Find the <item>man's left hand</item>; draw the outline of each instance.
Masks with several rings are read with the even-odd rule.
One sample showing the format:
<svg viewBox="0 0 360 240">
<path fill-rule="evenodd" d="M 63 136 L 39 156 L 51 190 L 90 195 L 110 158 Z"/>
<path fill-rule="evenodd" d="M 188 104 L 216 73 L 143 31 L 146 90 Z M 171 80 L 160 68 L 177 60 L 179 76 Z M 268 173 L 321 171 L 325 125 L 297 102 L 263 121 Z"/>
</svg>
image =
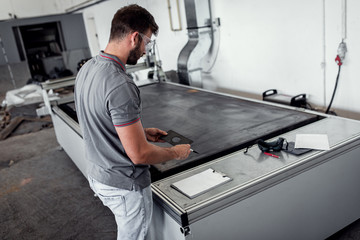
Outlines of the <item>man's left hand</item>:
<svg viewBox="0 0 360 240">
<path fill-rule="evenodd" d="M 165 135 L 166 137 L 167 133 L 167 132 L 164 131 L 157 128 L 146 128 L 144 129 L 146 136 L 146 137 L 148 141 L 157 142 L 166 142 L 164 141 L 159 138 Z"/>
</svg>

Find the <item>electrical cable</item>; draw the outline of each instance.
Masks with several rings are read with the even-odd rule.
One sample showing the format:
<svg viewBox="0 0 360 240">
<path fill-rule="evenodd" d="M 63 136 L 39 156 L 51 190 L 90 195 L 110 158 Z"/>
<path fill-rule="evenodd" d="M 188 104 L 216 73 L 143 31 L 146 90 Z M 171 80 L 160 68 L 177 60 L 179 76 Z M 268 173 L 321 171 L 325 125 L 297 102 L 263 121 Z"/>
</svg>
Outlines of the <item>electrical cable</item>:
<svg viewBox="0 0 360 240">
<path fill-rule="evenodd" d="M 339 64 L 338 72 L 335 85 L 332 97 L 328 107 L 325 113 L 328 114 L 331 107 L 332 103 L 334 99 L 335 94 L 336 92 L 339 79 L 341 68 L 341 64 Z"/>
<path fill-rule="evenodd" d="M 311 110 L 315 110 L 310 103 L 308 103 L 307 101 L 306 106 L 305 108 Z"/>
</svg>

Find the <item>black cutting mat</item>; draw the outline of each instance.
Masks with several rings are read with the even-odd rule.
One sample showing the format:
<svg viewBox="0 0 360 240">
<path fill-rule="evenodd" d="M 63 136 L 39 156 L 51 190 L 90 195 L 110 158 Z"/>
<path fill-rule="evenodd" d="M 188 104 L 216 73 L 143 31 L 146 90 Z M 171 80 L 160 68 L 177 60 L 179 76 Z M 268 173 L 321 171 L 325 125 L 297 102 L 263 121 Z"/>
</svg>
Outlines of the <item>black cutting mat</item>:
<svg viewBox="0 0 360 240">
<path fill-rule="evenodd" d="M 140 87 L 141 96 L 143 105 L 142 114 L 142 122 L 145 127 L 156 127 L 166 131 L 171 129 L 192 140 L 192 148 L 201 154 L 191 154 L 187 160 L 183 161 L 172 160 L 165 163 L 159 164 L 153 166 L 160 175 L 166 176 L 184 169 L 219 157 L 253 144 L 258 138 L 267 139 L 315 121 L 320 118 L 316 115 L 249 101 L 214 93 L 206 92 L 167 83 L 160 83 Z M 153 180 L 161 177 L 153 176 Z"/>
<path fill-rule="evenodd" d="M 167 135 L 166 136 L 162 136 L 161 139 L 169 143 L 174 146 L 180 144 L 192 144 L 193 142 L 192 140 L 187 138 L 176 132 L 172 130 L 168 130 L 170 131 L 167 131 Z"/>
</svg>

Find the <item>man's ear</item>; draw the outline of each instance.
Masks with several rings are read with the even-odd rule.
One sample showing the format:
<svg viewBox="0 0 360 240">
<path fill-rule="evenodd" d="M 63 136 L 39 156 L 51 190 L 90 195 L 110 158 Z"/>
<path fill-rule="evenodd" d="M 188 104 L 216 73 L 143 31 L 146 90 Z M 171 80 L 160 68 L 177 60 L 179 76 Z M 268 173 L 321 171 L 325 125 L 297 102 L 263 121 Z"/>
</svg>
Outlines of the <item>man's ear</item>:
<svg viewBox="0 0 360 240">
<path fill-rule="evenodd" d="M 132 47 L 135 47 L 136 46 L 138 41 L 139 41 L 139 34 L 138 32 L 134 32 L 130 34 L 130 42 Z"/>
</svg>

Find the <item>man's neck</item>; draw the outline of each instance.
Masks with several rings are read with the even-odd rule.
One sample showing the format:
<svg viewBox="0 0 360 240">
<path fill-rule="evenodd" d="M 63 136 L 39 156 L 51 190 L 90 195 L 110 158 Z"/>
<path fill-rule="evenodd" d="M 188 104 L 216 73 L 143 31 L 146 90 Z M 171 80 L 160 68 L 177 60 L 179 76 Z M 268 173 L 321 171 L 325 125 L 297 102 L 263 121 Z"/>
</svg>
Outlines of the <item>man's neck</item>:
<svg viewBox="0 0 360 240">
<path fill-rule="evenodd" d="M 124 64 L 126 64 L 128 57 L 129 54 L 128 49 L 129 48 L 125 47 L 123 42 L 109 42 L 104 51 L 105 53 L 113 55 L 120 59 Z"/>
</svg>

